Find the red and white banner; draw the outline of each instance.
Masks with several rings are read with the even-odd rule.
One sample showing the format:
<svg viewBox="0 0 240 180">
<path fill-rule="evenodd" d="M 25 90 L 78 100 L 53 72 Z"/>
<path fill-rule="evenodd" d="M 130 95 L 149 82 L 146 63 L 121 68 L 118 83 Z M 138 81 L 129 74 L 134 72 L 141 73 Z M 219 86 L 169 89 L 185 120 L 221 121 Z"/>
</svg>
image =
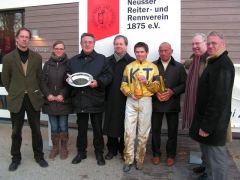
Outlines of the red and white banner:
<svg viewBox="0 0 240 180">
<path fill-rule="evenodd" d="M 94 34 L 96 38 L 96 40 L 100 40 L 117 34 L 119 33 L 119 0 L 88 0 L 88 25 L 88 29 L 87 31 Z"/>
</svg>

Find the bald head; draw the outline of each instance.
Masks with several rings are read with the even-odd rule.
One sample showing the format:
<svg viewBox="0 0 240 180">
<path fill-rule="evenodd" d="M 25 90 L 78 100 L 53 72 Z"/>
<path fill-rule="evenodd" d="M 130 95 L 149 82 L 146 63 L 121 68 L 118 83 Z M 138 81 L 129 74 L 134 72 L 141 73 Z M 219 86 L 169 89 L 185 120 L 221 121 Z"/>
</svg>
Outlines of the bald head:
<svg viewBox="0 0 240 180">
<path fill-rule="evenodd" d="M 164 42 L 160 44 L 159 49 L 159 54 L 162 61 L 167 61 L 171 58 L 173 51 L 171 46 L 170 43 L 166 42 Z"/>
</svg>

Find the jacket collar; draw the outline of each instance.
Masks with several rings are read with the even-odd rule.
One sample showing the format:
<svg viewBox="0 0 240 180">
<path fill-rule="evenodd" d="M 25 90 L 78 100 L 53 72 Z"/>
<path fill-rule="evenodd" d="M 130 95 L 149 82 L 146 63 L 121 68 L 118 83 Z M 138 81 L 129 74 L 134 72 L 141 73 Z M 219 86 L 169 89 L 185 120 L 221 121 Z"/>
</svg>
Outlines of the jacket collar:
<svg viewBox="0 0 240 180">
<path fill-rule="evenodd" d="M 207 63 L 209 64 L 214 62 L 218 60 L 220 56 L 222 56 L 224 54 L 228 54 L 228 53 L 224 47 L 223 49 L 221 49 L 217 52 L 215 52 L 217 53 L 211 56 L 208 56 L 207 59 Z"/>
<path fill-rule="evenodd" d="M 142 62 L 140 62 L 140 61 L 136 59 L 135 62 L 138 64 L 143 64 L 141 65 L 148 63 L 148 59 L 147 59 Z"/>
<path fill-rule="evenodd" d="M 95 50 L 93 50 L 93 52 L 88 55 L 86 55 L 83 51 L 83 49 L 80 54 L 79 53 L 78 58 L 81 58 L 90 57 L 94 58 L 97 54 Z"/>
<path fill-rule="evenodd" d="M 130 62 L 131 60 L 131 56 L 127 53 L 118 61 L 126 60 L 124 61 Z M 109 59 L 112 59 L 116 62 L 114 54 L 113 53 L 110 57 L 109 55 Z"/>
<path fill-rule="evenodd" d="M 175 65 L 176 64 L 175 60 L 171 55 L 171 58 L 169 62 L 169 66 L 171 63 L 171 65 Z M 162 65 L 162 62 L 160 56 L 159 59 L 158 58 L 157 63 Z"/>
<path fill-rule="evenodd" d="M 25 75 L 22 67 L 21 60 L 19 53 L 17 49 L 14 50 L 14 54 L 16 61 L 15 61 L 17 65 L 17 66 L 22 74 Z M 33 50 L 32 52 L 29 48 L 29 53 L 28 62 L 26 76 L 28 75 L 29 71 L 30 71 L 33 64 L 32 57 L 33 59 Z"/>
<path fill-rule="evenodd" d="M 218 50 L 215 54 L 207 57 L 207 59 L 208 61 L 214 59 L 216 59 L 223 54 L 226 50 L 227 49 L 223 48 L 219 50 Z"/>
</svg>

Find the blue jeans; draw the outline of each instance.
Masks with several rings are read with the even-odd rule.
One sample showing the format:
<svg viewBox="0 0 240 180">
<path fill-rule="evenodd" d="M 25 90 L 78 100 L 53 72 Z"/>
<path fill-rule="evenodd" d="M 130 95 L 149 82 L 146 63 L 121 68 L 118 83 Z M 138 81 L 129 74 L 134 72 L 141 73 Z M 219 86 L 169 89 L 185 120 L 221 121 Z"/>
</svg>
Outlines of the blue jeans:
<svg viewBox="0 0 240 180">
<path fill-rule="evenodd" d="M 51 125 L 51 132 L 54 133 L 59 133 L 63 132 L 68 133 L 68 115 L 47 115 L 49 116 L 49 120 Z"/>
<path fill-rule="evenodd" d="M 2 109 L 7 109 L 7 100 L 5 95 L 0 95 L 0 99 L 2 104 Z"/>
</svg>

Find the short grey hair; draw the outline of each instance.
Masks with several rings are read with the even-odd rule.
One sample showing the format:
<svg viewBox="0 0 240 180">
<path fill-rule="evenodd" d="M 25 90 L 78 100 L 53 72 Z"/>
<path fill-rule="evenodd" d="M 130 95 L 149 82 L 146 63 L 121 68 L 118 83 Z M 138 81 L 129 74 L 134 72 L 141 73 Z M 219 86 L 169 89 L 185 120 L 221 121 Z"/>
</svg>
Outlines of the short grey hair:
<svg viewBox="0 0 240 180">
<path fill-rule="evenodd" d="M 208 33 L 207 37 L 212 36 L 217 36 L 222 40 L 224 41 L 225 40 L 224 35 L 220 32 L 212 31 Z"/>
<path fill-rule="evenodd" d="M 195 33 L 193 37 L 193 38 L 197 36 L 200 36 L 205 43 L 207 41 L 207 37 L 206 34 L 202 33 Z"/>
</svg>

